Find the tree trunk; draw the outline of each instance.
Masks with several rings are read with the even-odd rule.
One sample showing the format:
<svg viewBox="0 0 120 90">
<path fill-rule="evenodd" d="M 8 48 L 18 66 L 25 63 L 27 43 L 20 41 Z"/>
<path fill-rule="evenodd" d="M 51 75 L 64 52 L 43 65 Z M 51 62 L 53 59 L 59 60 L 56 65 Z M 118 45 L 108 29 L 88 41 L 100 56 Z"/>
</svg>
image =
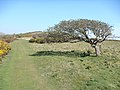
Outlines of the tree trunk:
<svg viewBox="0 0 120 90">
<path fill-rule="evenodd" d="M 100 56 L 101 54 L 100 46 L 95 44 L 90 45 L 95 49 L 95 52 L 96 56 Z"/>
<path fill-rule="evenodd" d="M 97 46 L 94 47 L 96 56 L 100 56 L 101 54 L 101 52 L 99 46 L 95 45 Z"/>
</svg>

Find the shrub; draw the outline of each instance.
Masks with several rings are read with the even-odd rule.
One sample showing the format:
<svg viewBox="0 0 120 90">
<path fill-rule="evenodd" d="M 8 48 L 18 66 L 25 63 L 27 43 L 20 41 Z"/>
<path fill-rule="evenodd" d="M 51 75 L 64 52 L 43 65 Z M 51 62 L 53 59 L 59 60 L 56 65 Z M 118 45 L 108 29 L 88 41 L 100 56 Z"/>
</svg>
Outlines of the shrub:
<svg viewBox="0 0 120 90">
<path fill-rule="evenodd" d="M 35 38 L 37 39 L 33 38 L 28 41 L 31 43 L 41 43 L 39 44 L 44 43 L 46 42 L 46 39 L 44 38 Z"/>
<path fill-rule="evenodd" d="M 45 38 L 37 38 L 36 41 L 36 43 L 45 43 Z"/>
<path fill-rule="evenodd" d="M 33 38 L 28 41 L 31 43 L 37 42 L 36 41 L 36 39 Z"/>
<path fill-rule="evenodd" d="M 8 43 L 12 42 L 17 39 L 16 38 L 14 35 L 2 35 L 4 36 L 0 36 L 0 39 Z"/>
<path fill-rule="evenodd" d="M 8 54 L 9 50 L 11 50 L 11 49 L 7 42 L 5 42 L 1 40 L 0 41 L 0 57 L 2 57 Z"/>
</svg>

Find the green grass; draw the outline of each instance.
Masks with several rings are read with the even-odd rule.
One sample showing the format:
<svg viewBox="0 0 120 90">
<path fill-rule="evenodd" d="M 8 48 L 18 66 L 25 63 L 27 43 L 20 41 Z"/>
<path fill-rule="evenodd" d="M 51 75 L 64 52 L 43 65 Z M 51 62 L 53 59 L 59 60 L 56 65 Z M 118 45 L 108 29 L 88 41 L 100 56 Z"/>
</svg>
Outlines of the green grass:
<svg viewBox="0 0 120 90">
<path fill-rule="evenodd" d="M 34 44 L 36 43 L 31 44 L 24 40 L 19 40 L 12 43 L 11 42 L 12 49 L 9 55 L 4 58 L 4 62 L 0 66 L 0 90 L 120 90 L 120 50 L 119 45 L 120 47 L 120 42 L 118 41 L 105 41 L 102 45 L 102 56 L 96 57 L 93 56 L 95 55 L 89 56 L 82 56 L 81 53 L 85 52 L 85 54 L 87 50 L 93 51 L 89 44 L 83 42 L 73 43 L 63 43 L 43 44 Z"/>
<path fill-rule="evenodd" d="M 32 51 L 29 47 L 27 42 L 26 41 L 18 40 L 20 41 L 16 41 L 11 44 L 12 48 L 12 50 L 9 55 L 9 56 L 6 57 L 3 64 L 0 67 L 0 84 L 1 82 L 0 86 L 1 90 L 42 90 L 40 89 L 44 90 L 48 90 L 46 88 L 48 87 L 44 86 L 44 82 L 45 83 L 47 82 L 43 79 L 44 78 L 39 76 L 41 75 L 39 75 L 35 65 L 34 62 L 34 60 L 37 60 L 33 57 L 31 57 L 28 55 L 32 53 Z"/>
</svg>

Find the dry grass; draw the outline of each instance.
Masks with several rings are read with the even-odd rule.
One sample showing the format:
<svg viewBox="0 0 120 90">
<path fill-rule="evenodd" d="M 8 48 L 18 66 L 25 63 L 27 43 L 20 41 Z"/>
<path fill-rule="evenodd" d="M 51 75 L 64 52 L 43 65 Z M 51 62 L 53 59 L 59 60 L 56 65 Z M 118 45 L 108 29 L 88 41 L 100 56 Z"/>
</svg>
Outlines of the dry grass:
<svg viewBox="0 0 120 90">
<path fill-rule="evenodd" d="M 34 46 L 34 50 L 39 51 L 52 51 L 50 50 L 57 51 L 70 51 L 74 50 L 77 51 L 81 51 L 92 50 L 91 46 L 88 44 L 84 42 L 72 43 L 68 43 L 70 42 L 66 43 L 54 43 L 46 44 L 48 43 L 42 44 L 38 44 L 34 43 L 30 45 Z"/>
</svg>

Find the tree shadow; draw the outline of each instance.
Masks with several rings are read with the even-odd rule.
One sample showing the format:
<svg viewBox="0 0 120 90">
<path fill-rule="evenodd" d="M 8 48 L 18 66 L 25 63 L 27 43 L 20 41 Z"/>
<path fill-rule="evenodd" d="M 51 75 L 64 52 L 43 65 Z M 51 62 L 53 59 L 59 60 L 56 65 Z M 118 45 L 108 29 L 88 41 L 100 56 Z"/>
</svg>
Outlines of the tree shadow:
<svg viewBox="0 0 120 90">
<path fill-rule="evenodd" d="M 74 57 L 83 57 L 90 56 L 90 52 L 85 52 L 71 51 L 39 51 L 29 56 L 61 56 Z"/>
</svg>

